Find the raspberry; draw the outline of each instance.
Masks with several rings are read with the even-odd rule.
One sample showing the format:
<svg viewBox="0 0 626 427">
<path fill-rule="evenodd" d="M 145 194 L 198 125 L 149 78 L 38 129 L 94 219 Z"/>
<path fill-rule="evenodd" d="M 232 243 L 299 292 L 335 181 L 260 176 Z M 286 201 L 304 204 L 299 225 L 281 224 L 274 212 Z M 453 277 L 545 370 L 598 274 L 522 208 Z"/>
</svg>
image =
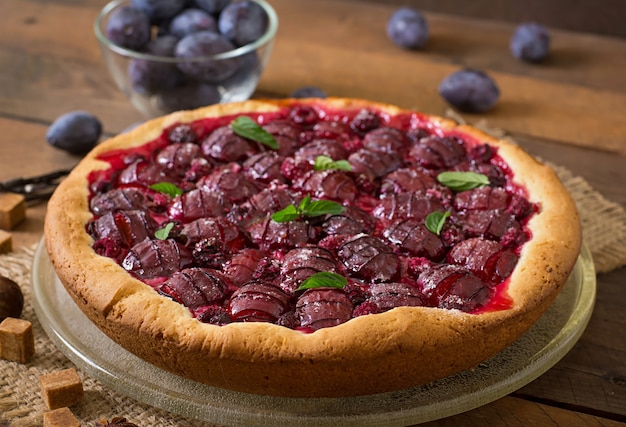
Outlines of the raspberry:
<svg viewBox="0 0 626 427">
<path fill-rule="evenodd" d="M 124 259 L 128 251 L 120 246 L 115 240 L 109 237 L 105 237 L 94 242 L 93 247 L 94 251 L 99 255 L 115 259 L 119 264 Z"/>
<path fill-rule="evenodd" d="M 345 150 L 350 154 L 357 151 L 362 148 L 363 148 L 363 142 L 361 139 L 357 138 L 348 138 L 343 141 L 342 144 Z"/>
<path fill-rule="evenodd" d="M 379 188 L 377 183 L 375 180 L 371 180 L 367 178 L 363 175 L 359 175 L 355 180 L 357 187 L 363 192 L 369 194 L 374 194 Z"/>
<path fill-rule="evenodd" d="M 429 37 L 429 31 L 427 23 L 424 17 L 419 11 L 408 7 L 404 7 L 395 11 L 388 21 L 386 29 L 389 39 L 398 46 L 408 49 L 418 49 L 423 47 L 426 43 Z"/>
<path fill-rule="evenodd" d="M 490 145 L 486 144 L 482 144 L 471 148 L 467 154 L 469 159 L 473 161 L 484 163 L 489 161 L 493 157 L 494 153 L 493 149 Z"/>
<path fill-rule="evenodd" d="M 298 319 L 297 319 L 294 311 L 288 311 L 282 315 L 277 319 L 276 324 L 282 326 L 292 329 L 296 329 L 299 325 Z"/>
<path fill-rule="evenodd" d="M 343 288 L 348 297 L 355 306 L 359 305 L 364 303 L 368 296 L 368 293 L 364 286 L 356 282 L 350 282 Z"/>
<path fill-rule="evenodd" d="M 528 200 L 521 196 L 514 194 L 511 199 L 507 208 L 507 212 L 511 213 L 517 218 L 522 218 L 528 215 L 532 212 L 532 206 Z"/>
<path fill-rule="evenodd" d="M 379 309 L 376 303 L 370 301 L 366 301 L 356 307 L 353 311 L 352 316 L 354 317 L 358 317 L 364 315 L 375 314 L 379 312 Z"/>
<path fill-rule="evenodd" d="M 347 235 L 335 235 L 331 236 L 328 236 L 322 239 L 318 244 L 318 246 L 327 250 L 334 253 L 338 250 L 338 248 L 346 242 L 351 236 Z"/>
<path fill-rule="evenodd" d="M 315 124 L 318 119 L 318 115 L 316 111 L 312 107 L 308 106 L 298 106 L 290 111 L 290 117 L 295 123 L 306 126 Z"/>
<path fill-rule="evenodd" d="M 357 135 L 364 136 L 368 132 L 379 127 L 381 122 L 380 117 L 375 112 L 367 110 L 361 110 L 354 118 L 350 123 L 350 127 Z"/>
<path fill-rule="evenodd" d="M 432 262 L 426 258 L 422 257 L 412 257 L 407 260 L 407 264 L 408 272 L 412 275 L 416 277 L 420 275 L 423 272 L 429 269 L 433 266 Z"/>
<path fill-rule="evenodd" d="M 281 165 L 281 174 L 287 179 L 293 181 L 303 177 L 304 175 L 312 169 L 311 165 L 307 162 L 298 162 L 292 157 L 287 157 Z"/>
<path fill-rule="evenodd" d="M 280 264 L 277 260 L 267 257 L 260 260 L 253 274 L 253 278 L 265 281 L 270 281 L 274 279 L 279 276 L 281 267 L 280 268 Z"/>
<path fill-rule="evenodd" d="M 501 242 L 503 246 L 509 248 L 521 245 L 529 238 L 523 231 L 515 227 L 511 227 L 506 230 L 505 234 L 501 238 Z"/>
<path fill-rule="evenodd" d="M 211 172 L 212 168 L 211 164 L 207 160 L 203 158 L 196 158 L 193 159 L 189 168 L 185 173 L 185 181 L 194 182 L 207 175 Z"/>
</svg>

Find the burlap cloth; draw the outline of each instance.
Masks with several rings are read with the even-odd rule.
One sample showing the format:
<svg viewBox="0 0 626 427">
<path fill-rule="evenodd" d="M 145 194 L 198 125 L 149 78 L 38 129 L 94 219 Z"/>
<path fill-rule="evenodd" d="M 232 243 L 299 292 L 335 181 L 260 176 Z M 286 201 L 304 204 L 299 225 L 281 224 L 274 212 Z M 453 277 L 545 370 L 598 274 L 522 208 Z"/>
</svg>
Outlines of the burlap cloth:
<svg viewBox="0 0 626 427">
<path fill-rule="evenodd" d="M 46 409 L 40 393 L 38 380 L 41 375 L 74 366 L 54 345 L 46 335 L 37 319 L 31 301 L 30 272 L 35 248 L 24 248 L 0 257 L 0 274 L 17 282 L 22 288 L 26 300 L 22 318 L 32 321 L 36 342 L 36 354 L 30 362 L 25 364 L 0 360 L 0 427 L 26 427 L 42 425 L 42 414 Z M 597 272 L 604 273 L 626 265 L 626 247 L 623 243 L 626 239 L 626 213 L 621 206 L 606 199 L 589 185 L 586 181 L 560 166 L 551 164 L 574 198 L 581 215 L 584 240 L 591 252 Z M 94 426 L 97 420 L 104 418 L 111 420 L 114 416 L 122 416 L 140 426 L 210 426 L 211 424 L 181 417 L 143 404 L 114 391 L 79 370 L 85 391 L 85 398 L 70 409 L 84 426 Z"/>
</svg>

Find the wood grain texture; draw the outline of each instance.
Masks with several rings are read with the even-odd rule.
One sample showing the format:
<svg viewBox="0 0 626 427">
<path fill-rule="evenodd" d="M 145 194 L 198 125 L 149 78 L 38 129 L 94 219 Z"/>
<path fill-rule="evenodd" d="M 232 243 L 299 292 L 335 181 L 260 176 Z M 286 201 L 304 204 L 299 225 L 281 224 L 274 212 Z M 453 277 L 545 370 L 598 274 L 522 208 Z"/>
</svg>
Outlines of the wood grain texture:
<svg viewBox="0 0 626 427">
<path fill-rule="evenodd" d="M 437 93 L 437 85 L 446 74 L 465 66 L 485 69 L 495 77 L 502 90 L 502 100 L 491 113 L 465 116 L 471 121 L 485 118 L 489 125 L 511 131 L 518 142 L 532 153 L 566 167 L 584 178 L 606 197 L 626 207 L 626 119 L 626 40 L 564 31 L 553 31 L 553 56 L 543 65 L 521 63 L 508 54 L 508 40 L 514 24 L 428 13 L 432 37 L 424 51 L 404 51 L 393 46 L 384 33 L 384 24 L 396 6 L 382 1 L 315 0 L 270 0 L 280 14 L 280 30 L 270 62 L 255 96 L 283 97 L 302 85 L 320 85 L 331 95 L 363 97 L 443 115 L 447 106 Z M 0 27 L 6 35 L 0 41 L 0 180 L 41 173 L 74 165 L 77 158 L 47 146 L 44 140 L 47 126 L 54 118 L 72 109 L 84 109 L 100 116 L 108 133 L 115 133 L 142 119 L 115 86 L 105 66 L 91 28 L 94 18 L 105 0 L 1 0 Z M 617 426 L 626 423 L 626 294 L 622 289 L 626 279 L 626 268 L 598 276 L 598 299 L 589 327 L 569 354 L 550 371 L 515 394 L 475 410 L 428 424 L 432 426 L 475 425 Z M 28 206 L 27 219 L 12 232 L 14 248 L 35 243 L 40 239 L 46 204 Z"/>
<path fill-rule="evenodd" d="M 621 119 L 626 107 L 626 78 L 623 71 L 626 59 L 626 42 L 607 38 L 607 51 L 596 50 L 594 42 L 605 38 L 556 33 L 554 64 L 533 65 L 521 63 L 508 54 L 507 39 L 513 26 L 476 20 L 470 21 L 430 14 L 433 44 L 424 51 L 401 51 L 390 43 L 384 32 L 384 25 L 392 9 L 388 6 L 365 3 L 356 8 L 349 3 L 334 4 L 332 16 L 327 13 L 332 0 L 320 0 L 306 4 L 307 13 L 303 15 L 304 0 L 279 0 L 273 2 L 281 18 L 281 32 L 291 36 L 278 38 L 274 55 L 260 85 L 262 91 L 271 88 L 280 94 L 289 93 L 299 86 L 313 84 L 320 86 L 331 95 L 361 97 L 386 102 L 435 114 L 442 114 L 448 106 L 437 92 L 438 85 L 444 77 L 464 66 L 486 69 L 495 79 L 501 90 L 501 99 L 495 109 L 485 115 L 474 115 L 475 119 L 486 116 L 492 124 L 512 131 L 556 141 L 595 147 L 617 152 L 626 152 L 626 123 Z M 319 14 L 318 22 L 325 22 L 324 28 L 308 25 Z M 569 66 L 567 56 L 559 58 L 558 51 L 570 52 Z M 576 56 L 586 65 L 576 65 Z"/>
<path fill-rule="evenodd" d="M 421 425 L 425 427 L 482 427 L 487 426 L 510 427 L 545 426 L 592 427 L 624 427 L 624 423 L 609 419 L 528 401 L 513 397 L 505 397 L 483 407 L 454 416 L 439 420 L 426 423 Z"/>
<path fill-rule="evenodd" d="M 515 2 L 496 0 L 474 0 L 470 1 L 454 0 L 371 0 L 379 3 L 397 6 L 409 6 L 421 10 L 477 18 L 483 18 L 509 22 L 513 24 L 526 21 L 536 21 L 550 27 L 622 37 L 626 37 L 626 28 L 623 24 L 623 19 L 626 14 L 626 4 L 619 0 L 585 0 L 574 2 L 567 0 L 528 0 L 521 2 Z M 360 0 L 343 0 L 356 2 Z"/>
<path fill-rule="evenodd" d="M 495 78 L 502 91 L 501 101 L 493 111 L 474 118 L 487 117 L 492 124 L 518 133 L 566 143 L 626 153 L 626 122 L 621 119 L 626 107 L 626 41 L 593 35 L 554 32 L 553 58 L 544 65 L 523 64 L 508 53 L 508 36 L 514 26 L 507 24 L 430 14 L 432 40 L 424 51 L 404 51 L 394 46 L 386 37 L 384 26 L 394 6 L 363 2 L 356 9 L 351 2 L 291 0 L 273 0 L 280 17 L 280 29 L 271 60 L 259 86 L 258 95 L 285 96 L 302 85 L 319 85 L 332 95 L 368 98 L 441 115 L 448 106 L 436 91 L 444 76 L 465 66 L 485 69 Z M 102 117 L 107 129 L 115 133 L 141 119 L 115 87 L 108 74 L 91 28 L 99 2 L 46 2 L 30 0 L 4 0 L 0 25 L 14 36 L 11 47 L 0 48 L 0 114 L 16 114 L 48 121 L 71 109 L 86 109 Z M 81 23 L 70 26 L 61 22 Z"/>
</svg>

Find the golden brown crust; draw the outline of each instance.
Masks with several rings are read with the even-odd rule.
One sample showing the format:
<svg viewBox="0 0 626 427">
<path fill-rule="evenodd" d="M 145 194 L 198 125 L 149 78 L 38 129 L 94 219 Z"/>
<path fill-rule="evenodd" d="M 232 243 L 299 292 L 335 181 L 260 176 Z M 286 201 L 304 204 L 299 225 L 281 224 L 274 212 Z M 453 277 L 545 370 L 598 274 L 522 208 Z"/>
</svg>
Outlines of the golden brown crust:
<svg viewBox="0 0 626 427">
<path fill-rule="evenodd" d="M 429 117 L 441 125 L 498 147 L 498 152 L 514 172 L 514 180 L 528 190 L 530 200 L 541 207 L 529 224 L 533 237 L 523 248 L 519 262 L 510 279 L 508 294 L 515 302 L 511 309 L 474 315 L 452 310 L 417 307 L 402 307 L 380 314 L 355 318 L 344 324 L 307 334 L 268 323 L 234 323 L 222 327 L 199 322 L 181 305 L 158 295 L 152 288 L 133 278 L 111 259 L 97 256 L 91 248 L 92 240 L 84 229 L 91 216 L 87 206 L 89 172 L 107 167 L 97 156 L 112 149 L 139 146 L 157 137 L 166 125 L 228 114 L 277 110 L 295 101 L 278 101 L 256 101 L 207 107 L 199 110 L 177 113 L 154 120 L 97 146 L 61 184 L 50 201 L 45 226 L 45 241 L 55 269 L 72 297 L 89 318 L 114 340 L 130 351 L 162 368 L 211 385 L 245 392 L 296 397 L 361 395 L 393 390 L 426 383 L 472 367 L 492 356 L 517 339 L 535 323 L 552 302 L 572 270 L 581 246 L 580 226 L 574 203 L 552 170 L 536 161 L 514 144 L 493 138 L 469 126 L 458 126 L 445 118 Z M 398 107 L 350 99 L 327 99 L 326 105 L 348 109 L 364 107 L 376 108 L 391 114 L 403 112 Z"/>
</svg>

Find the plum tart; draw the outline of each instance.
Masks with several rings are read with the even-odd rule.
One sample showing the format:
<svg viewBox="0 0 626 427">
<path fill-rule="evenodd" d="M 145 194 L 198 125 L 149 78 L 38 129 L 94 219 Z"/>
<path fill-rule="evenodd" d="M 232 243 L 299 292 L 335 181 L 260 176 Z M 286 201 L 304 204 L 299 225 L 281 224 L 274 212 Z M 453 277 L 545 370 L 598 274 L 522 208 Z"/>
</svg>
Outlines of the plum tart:
<svg viewBox="0 0 626 427">
<path fill-rule="evenodd" d="M 351 98 L 248 101 L 174 113 L 151 121 L 98 145 L 79 163 L 50 199 L 45 226 L 45 242 L 54 268 L 70 295 L 90 320 L 122 347 L 160 368 L 209 385 L 249 393 L 294 397 L 335 397 L 380 393 L 424 384 L 473 367 L 504 349 L 528 330 L 554 301 L 574 266 L 581 248 L 581 231 L 575 204 L 552 170 L 509 142 L 495 139 L 469 126 L 388 105 Z"/>
</svg>

